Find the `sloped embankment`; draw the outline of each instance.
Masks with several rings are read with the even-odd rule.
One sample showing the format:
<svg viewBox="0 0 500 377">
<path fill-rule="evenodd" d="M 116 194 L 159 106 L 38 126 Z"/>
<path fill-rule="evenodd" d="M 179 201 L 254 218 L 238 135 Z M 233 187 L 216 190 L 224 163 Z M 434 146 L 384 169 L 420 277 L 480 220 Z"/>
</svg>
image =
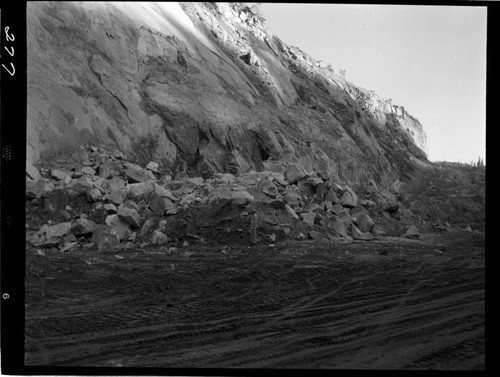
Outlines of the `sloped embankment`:
<svg viewBox="0 0 500 377">
<path fill-rule="evenodd" d="M 59 3 L 37 2 L 28 4 L 28 161 L 35 162 L 48 158 L 55 153 L 88 144 L 112 144 L 127 155 L 135 154 L 143 165 L 152 160 L 169 170 L 174 178 L 181 172 L 207 179 L 218 173 L 241 173 L 266 170 L 282 172 L 291 164 L 296 164 L 309 173 L 324 174 L 349 184 L 362 184 L 390 188 L 409 179 L 405 175 L 419 169 L 417 161 L 425 161 L 425 135 L 419 123 L 400 107 L 389 105 L 373 93 L 357 88 L 295 47 L 288 46 L 277 37 L 266 32 L 259 19 L 244 4 L 182 3 Z"/>
</svg>

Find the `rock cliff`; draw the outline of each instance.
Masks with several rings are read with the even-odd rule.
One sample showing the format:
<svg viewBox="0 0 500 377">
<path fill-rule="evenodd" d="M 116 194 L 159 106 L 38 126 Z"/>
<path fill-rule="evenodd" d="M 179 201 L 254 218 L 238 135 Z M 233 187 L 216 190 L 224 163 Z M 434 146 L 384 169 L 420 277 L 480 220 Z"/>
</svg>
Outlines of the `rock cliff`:
<svg viewBox="0 0 500 377">
<path fill-rule="evenodd" d="M 49 158 L 56 153 L 87 144 L 111 144 L 139 162 L 158 161 L 162 169 L 175 177 L 181 175 L 209 177 L 218 172 L 239 173 L 267 170 L 284 173 L 292 165 L 302 174 L 324 176 L 356 186 L 386 188 L 395 191 L 418 176 L 418 167 L 426 163 L 426 138 L 422 126 L 400 106 L 395 106 L 371 92 L 358 87 L 321 65 L 298 48 L 287 45 L 266 31 L 259 16 L 242 3 L 201 3 L 29 2 L 27 6 L 28 43 L 28 79 L 27 160 L 33 162 Z"/>
</svg>

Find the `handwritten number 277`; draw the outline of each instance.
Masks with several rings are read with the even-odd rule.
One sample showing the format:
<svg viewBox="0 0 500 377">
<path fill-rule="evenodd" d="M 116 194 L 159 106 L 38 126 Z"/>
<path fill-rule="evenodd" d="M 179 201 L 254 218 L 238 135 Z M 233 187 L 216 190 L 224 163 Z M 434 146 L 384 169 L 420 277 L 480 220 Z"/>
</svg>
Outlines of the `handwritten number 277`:
<svg viewBox="0 0 500 377">
<path fill-rule="evenodd" d="M 8 26 L 4 29 L 5 32 L 5 36 L 7 41 L 11 42 L 15 40 L 14 34 L 9 34 L 9 28 Z M 15 68 L 13 63 L 11 61 L 10 66 L 11 66 L 11 70 L 9 70 L 3 63 L 2 66 L 11 76 L 14 76 L 15 72 Z M 10 45 L 10 49 L 6 46 L 4 46 L 5 49 L 9 54 L 12 58 L 14 55 L 14 47 Z"/>
</svg>

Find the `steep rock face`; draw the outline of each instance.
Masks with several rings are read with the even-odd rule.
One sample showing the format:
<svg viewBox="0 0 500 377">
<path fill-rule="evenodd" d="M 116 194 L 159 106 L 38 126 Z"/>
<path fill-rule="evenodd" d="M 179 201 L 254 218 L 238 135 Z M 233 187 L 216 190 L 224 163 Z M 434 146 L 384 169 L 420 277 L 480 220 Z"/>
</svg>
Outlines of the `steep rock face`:
<svg viewBox="0 0 500 377">
<path fill-rule="evenodd" d="M 370 91 L 357 87 L 350 83 L 346 83 L 345 88 L 351 97 L 361 106 L 364 111 L 372 117 L 379 127 L 386 127 L 388 117 L 395 117 L 402 129 L 416 145 L 418 147 L 427 153 L 427 138 L 422 126 L 419 121 L 406 112 L 403 106 L 392 105 L 392 99 L 385 100 L 378 96 L 374 91 Z"/>
<path fill-rule="evenodd" d="M 88 143 L 113 144 L 127 154 L 134 154 L 144 162 L 155 160 L 175 175 L 181 172 L 209 177 L 215 172 L 239 173 L 265 169 L 284 172 L 287 166 L 295 165 L 310 175 L 314 172 L 355 185 L 395 188 L 415 177 L 413 173 L 419 164 L 426 163 L 424 133 L 419 122 L 400 108 L 387 105 L 373 93 L 362 90 L 325 68 L 299 49 L 285 44 L 264 30 L 258 17 L 244 4 L 183 3 L 116 3 L 30 2 L 28 6 L 28 161 L 36 161 L 62 150 Z"/>
</svg>

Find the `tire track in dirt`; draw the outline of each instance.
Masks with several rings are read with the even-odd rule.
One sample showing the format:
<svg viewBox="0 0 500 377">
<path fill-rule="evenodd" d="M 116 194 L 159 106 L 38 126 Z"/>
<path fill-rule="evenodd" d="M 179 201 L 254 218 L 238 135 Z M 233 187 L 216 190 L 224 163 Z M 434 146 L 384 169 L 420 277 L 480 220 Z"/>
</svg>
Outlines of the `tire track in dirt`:
<svg viewBox="0 0 500 377">
<path fill-rule="evenodd" d="M 38 279 L 27 279 L 26 340 L 26 364 L 126 366 L 280 368 L 459 368 L 484 369 L 484 249 L 465 245 L 445 255 L 431 254 L 428 249 L 410 252 L 407 257 L 383 257 L 364 250 L 353 257 L 346 257 L 341 249 L 307 249 L 304 256 L 295 257 L 281 253 L 256 253 L 252 250 L 239 250 L 240 255 L 223 257 L 208 250 L 199 250 L 188 259 L 160 256 L 153 268 L 139 252 L 120 267 L 103 257 L 96 268 L 103 271 L 79 275 L 90 280 L 87 285 L 64 282 L 50 285 L 53 290 L 47 300 L 32 299 L 44 290 Z M 108 279 L 110 269 L 113 273 L 128 274 L 128 279 L 110 290 L 95 289 L 101 279 Z M 66 297 L 66 301 L 79 298 L 78 305 L 61 307 L 60 297 Z M 399 253 L 397 244 L 374 244 L 376 249 L 382 247 Z"/>
</svg>

